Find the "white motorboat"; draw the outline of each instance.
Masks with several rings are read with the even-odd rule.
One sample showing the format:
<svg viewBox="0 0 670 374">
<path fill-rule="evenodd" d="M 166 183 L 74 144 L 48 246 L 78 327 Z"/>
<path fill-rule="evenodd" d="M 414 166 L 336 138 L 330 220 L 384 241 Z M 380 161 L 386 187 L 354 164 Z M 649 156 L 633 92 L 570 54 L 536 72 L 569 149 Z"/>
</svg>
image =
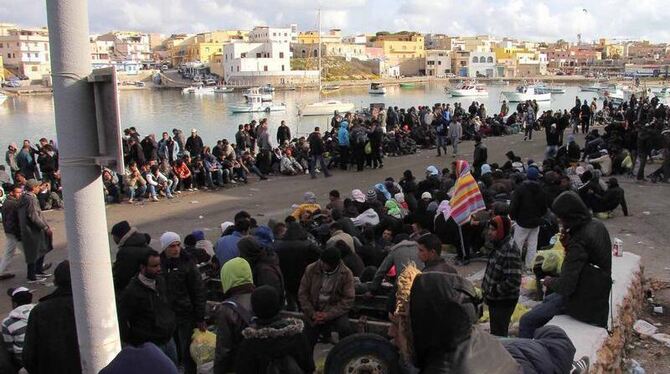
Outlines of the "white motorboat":
<svg viewBox="0 0 670 374">
<path fill-rule="evenodd" d="M 652 92 L 656 97 L 661 98 L 665 98 L 670 97 L 670 88 L 668 87 L 663 87 L 659 89 L 661 90 L 655 90 L 657 91 L 652 90 Z M 0 101 L 1 103 L 1 99 Z"/>
<path fill-rule="evenodd" d="M 626 99 L 626 93 L 622 87 L 618 86 L 613 86 L 615 87 L 602 89 L 598 91 L 598 96 L 600 100 L 607 100 L 616 104 L 623 103 Z"/>
<path fill-rule="evenodd" d="M 234 88 L 232 87 L 218 86 L 212 91 L 215 93 L 230 93 L 234 92 Z"/>
<path fill-rule="evenodd" d="M 596 93 L 603 89 L 613 88 L 611 87 L 614 86 L 610 84 L 606 84 L 598 82 L 596 82 L 586 85 L 581 85 L 579 86 L 581 91 L 588 92 L 594 92 Z"/>
<path fill-rule="evenodd" d="M 335 111 L 343 114 L 354 110 L 355 106 L 353 103 L 344 103 L 340 101 L 336 100 L 326 100 L 306 105 L 298 109 L 301 116 L 320 116 L 333 115 Z"/>
<path fill-rule="evenodd" d="M 261 94 L 251 94 L 249 95 L 245 95 L 247 100 L 245 103 L 236 104 L 229 107 L 232 113 L 238 113 L 266 112 L 285 111 L 287 106 L 283 103 L 279 104 L 275 104 L 271 101 L 264 101 Z"/>
<path fill-rule="evenodd" d="M 555 86 L 546 85 L 543 83 L 537 83 L 539 84 L 535 84 L 535 88 L 538 93 L 562 94 L 565 94 L 566 90 L 567 89 L 563 86 L 553 85 Z"/>
<path fill-rule="evenodd" d="M 529 100 L 542 101 L 551 101 L 551 93 L 545 92 L 540 91 L 542 90 L 537 90 L 535 86 L 522 86 L 517 87 L 515 91 L 503 91 L 502 94 L 509 102 L 524 102 Z"/>
<path fill-rule="evenodd" d="M 488 96 L 488 92 L 485 86 L 481 84 L 465 83 L 457 88 L 445 88 L 446 92 L 453 97 L 473 97 Z"/>
<path fill-rule="evenodd" d="M 182 89 L 182 94 L 197 94 L 195 95 L 204 94 L 213 94 L 214 92 L 214 87 L 207 87 L 200 85 L 196 85 L 198 86 L 193 86 L 187 87 Z"/>
<path fill-rule="evenodd" d="M 244 96 L 248 103 L 249 101 L 250 103 L 250 97 L 259 96 L 260 96 L 261 100 L 267 102 L 271 102 L 273 99 L 273 94 L 271 93 L 266 93 L 260 88 L 253 88 L 246 91 L 245 90 Z"/>
<path fill-rule="evenodd" d="M 267 84 L 259 88 L 260 92 L 267 93 L 271 93 L 275 92 L 275 88 L 270 84 Z"/>
<path fill-rule="evenodd" d="M 385 86 L 381 83 L 372 83 L 368 92 L 371 94 L 378 95 L 382 95 L 386 94 L 387 90 Z"/>
</svg>

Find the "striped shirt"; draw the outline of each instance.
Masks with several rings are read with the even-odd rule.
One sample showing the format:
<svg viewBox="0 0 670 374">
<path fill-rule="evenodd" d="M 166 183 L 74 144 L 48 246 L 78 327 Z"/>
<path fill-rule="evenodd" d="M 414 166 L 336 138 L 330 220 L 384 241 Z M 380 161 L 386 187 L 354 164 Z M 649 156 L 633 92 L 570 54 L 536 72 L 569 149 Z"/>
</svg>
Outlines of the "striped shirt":
<svg viewBox="0 0 670 374">
<path fill-rule="evenodd" d="M 23 348 L 26 329 L 30 312 L 35 305 L 33 304 L 27 304 L 18 307 L 11 311 L 8 317 L 2 321 L 2 335 L 5 346 L 9 353 L 13 353 L 14 357 L 20 362 L 21 362 Z"/>
</svg>

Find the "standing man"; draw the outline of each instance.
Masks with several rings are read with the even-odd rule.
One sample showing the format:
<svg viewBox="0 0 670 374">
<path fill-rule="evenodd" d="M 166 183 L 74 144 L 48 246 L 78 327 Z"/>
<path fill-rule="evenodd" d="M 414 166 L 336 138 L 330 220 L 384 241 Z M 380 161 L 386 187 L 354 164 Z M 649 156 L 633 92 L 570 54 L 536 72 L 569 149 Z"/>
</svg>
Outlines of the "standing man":
<svg viewBox="0 0 670 374">
<path fill-rule="evenodd" d="M 447 154 L 448 124 L 447 120 L 443 117 L 448 116 L 450 112 L 446 111 L 443 115 L 438 117 L 434 119 L 432 125 L 434 125 L 437 139 L 437 157 L 441 157 L 441 151 L 444 150 L 445 155 Z"/>
<path fill-rule="evenodd" d="M 341 121 L 339 125 L 339 129 L 337 135 L 339 155 L 339 162 L 341 170 L 347 170 L 349 159 L 349 145 L 350 147 L 349 131 L 348 127 L 349 127 L 348 117 L 345 116 L 345 119 Z"/>
<path fill-rule="evenodd" d="M 16 181 L 14 180 L 16 172 L 20 171 L 17 162 L 16 158 L 17 154 L 17 146 L 14 142 L 8 146 L 8 150 L 6 152 L 5 160 L 10 169 L 10 174 L 13 182 L 16 183 Z"/>
<path fill-rule="evenodd" d="M 6 273 L 7 269 L 11 263 L 17 247 L 22 250 L 21 241 L 21 232 L 18 211 L 19 213 L 19 205 L 22 194 L 22 189 L 18 186 L 13 186 L 10 191 L 7 199 L 3 204 L 1 209 L 2 215 L 3 228 L 5 233 L 5 251 L 0 262 L 0 280 L 6 280 L 14 277 L 15 275 L 11 273 Z"/>
<path fill-rule="evenodd" d="M 267 119 L 264 119 L 260 121 L 258 132 L 257 143 L 259 150 L 259 154 L 257 158 L 259 168 L 263 174 L 268 174 L 271 172 L 272 152 L 273 147 L 270 141 L 270 136 L 268 128 Z"/>
<path fill-rule="evenodd" d="M 589 130 L 590 123 L 592 114 L 591 111 L 590 107 L 588 104 L 587 100 L 584 100 L 580 110 L 581 130 L 582 134 L 587 134 Z"/>
<path fill-rule="evenodd" d="M 24 140 L 23 146 L 20 152 L 16 156 L 16 162 L 19 169 L 24 176 L 28 179 L 38 178 L 35 162 L 34 156 L 35 152 L 31 145 L 29 140 Z"/>
<path fill-rule="evenodd" d="M 475 146 L 473 157 L 473 162 L 474 174 L 477 179 L 481 174 L 481 169 L 482 165 L 486 164 L 488 156 L 487 149 L 486 145 L 483 145 L 481 136 L 478 134 L 474 136 Z"/>
<path fill-rule="evenodd" d="M 24 252 L 27 265 L 27 278 L 30 283 L 36 282 L 49 276 L 45 272 L 52 264 L 43 265 L 44 255 L 52 249 L 52 242 L 53 232 L 42 214 L 37 196 L 41 188 L 41 183 L 34 179 L 31 179 L 26 182 L 25 191 L 19 202 L 19 223 Z"/>
<path fill-rule="evenodd" d="M 372 128 L 368 136 L 369 138 L 371 149 L 372 166 L 374 169 L 379 168 L 383 168 L 382 154 L 383 150 L 383 141 L 384 133 L 381 124 L 377 121 L 372 121 Z"/>
<path fill-rule="evenodd" d="M 317 179 L 316 172 L 317 162 L 319 167 L 323 172 L 325 177 L 330 177 L 331 175 L 324 160 L 323 155 L 325 151 L 325 146 L 323 140 L 321 136 L 319 127 L 315 127 L 313 132 L 309 135 L 308 139 L 310 151 L 309 152 L 310 156 L 309 169 L 310 174 L 312 179 Z"/>
<path fill-rule="evenodd" d="M 448 131 L 447 132 L 447 136 L 453 148 L 453 153 L 452 157 L 456 158 L 458 148 L 458 144 L 462 136 L 462 132 L 461 117 L 457 115 L 453 121 L 449 125 Z"/>
<path fill-rule="evenodd" d="M 161 270 L 166 281 L 167 297 L 176 316 L 176 329 L 174 338 L 176 343 L 179 362 L 183 365 L 185 374 L 196 374 L 196 365 L 191 356 L 189 348 L 192 334 L 195 327 L 204 332 L 207 327 L 205 321 L 205 293 L 201 276 L 194 262 L 187 254 L 182 252 L 181 241 L 179 235 L 173 232 L 165 232 L 160 239 L 162 249 L 161 258 Z"/>
<path fill-rule="evenodd" d="M 204 146 L 203 142 L 201 138 L 197 133 L 197 129 L 193 128 L 191 131 L 191 136 L 186 141 L 185 148 L 183 149 L 187 150 L 192 158 L 195 158 L 202 155 Z"/>
<path fill-rule="evenodd" d="M 514 240 L 519 249 L 523 250 L 524 244 L 526 244 L 526 249 L 525 266 L 526 270 L 532 270 L 534 258 L 536 254 L 539 229 L 543 217 L 547 211 L 547 205 L 545 195 L 541 186 L 538 182 L 539 176 L 539 171 L 535 166 L 528 167 L 527 180 L 520 184 L 513 192 L 509 212 L 510 218 L 516 222 L 516 226 L 514 230 Z"/>
<path fill-rule="evenodd" d="M 139 274 L 132 279 L 122 294 L 118 303 L 119 325 L 122 341 L 133 346 L 138 346 L 149 341 L 158 346 L 174 363 L 178 364 L 176 348 L 173 338 L 176 326 L 175 314 L 172 309 L 169 301 L 165 281 L 160 275 L 161 267 L 160 254 L 154 250 L 150 250 L 141 264 Z"/>
<path fill-rule="evenodd" d="M 536 113 L 533 107 L 529 102 L 525 105 L 526 112 L 524 120 L 525 124 L 525 130 L 524 141 L 528 140 L 532 142 L 532 134 L 536 119 Z"/>
<path fill-rule="evenodd" d="M 277 138 L 278 146 L 280 147 L 291 141 L 291 133 L 289 127 L 286 125 L 284 120 L 282 120 L 279 127 L 277 131 Z"/>
</svg>

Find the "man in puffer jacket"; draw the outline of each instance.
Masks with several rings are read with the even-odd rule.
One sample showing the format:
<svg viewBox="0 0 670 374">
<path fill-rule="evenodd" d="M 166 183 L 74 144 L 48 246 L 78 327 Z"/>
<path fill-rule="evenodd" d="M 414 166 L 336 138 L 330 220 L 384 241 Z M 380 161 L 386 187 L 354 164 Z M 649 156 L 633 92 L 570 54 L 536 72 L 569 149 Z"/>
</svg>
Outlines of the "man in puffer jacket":
<svg viewBox="0 0 670 374">
<path fill-rule="evenodd" d="M 538 374 L 571 373 L 572 363 L 576 349 L 570 339 L 560 327 L 554 326 L 545 326 L 535 331 L 533 339 L 506 339 L 501 341 L 505 348 L 522 367 L 524 374 Z"/>
<path fill-rule="evenodd" d="M 125 288 L 129 282 L 139 271 L 140 265 L 148 253 L 152 249 L 150 245 L 151 237 L 147 234 L 138 232 L 136 228 L 130 226 L 129 221 L 121 221 L 113 226 L 111 232 L 114 242 L 118 245 L 118 249 L 112 269 L 115 289 L 117 298 Z"/>
</svg>

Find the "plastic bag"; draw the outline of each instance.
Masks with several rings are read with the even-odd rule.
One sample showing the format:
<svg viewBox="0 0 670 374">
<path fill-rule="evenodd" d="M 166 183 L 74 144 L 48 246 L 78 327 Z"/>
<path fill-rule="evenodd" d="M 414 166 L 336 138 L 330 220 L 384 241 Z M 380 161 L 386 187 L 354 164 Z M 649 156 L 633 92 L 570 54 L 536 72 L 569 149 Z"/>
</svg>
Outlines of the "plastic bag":
<svg viewBox="0 0 670 374">
<path fill-rule="evenodd" d="M 192 341 L 190 347 L 191 356 L 195 363 L 199 366 L 214 360 L 215 356 L 216 340 L 216 335 L 209 331 L 202 332 L 198 329 L 194 329 L 194 332 L 192 336 Z"/>
<path fill-rule="evenodd" d="M 366 155 L 370 155 L 372 152 L 372 147 L 370 142 L 368 142 L 365 144 L 364 151 Z"/>
<path fill-rule="evenodd" d="M 514 311 L 511 317 L 511 321 L 512 323 L 519 322 L 521 317 L 529 311 L 529 310 L 525 305 L 518 303 L 517 303 Z"/>
</svg>

